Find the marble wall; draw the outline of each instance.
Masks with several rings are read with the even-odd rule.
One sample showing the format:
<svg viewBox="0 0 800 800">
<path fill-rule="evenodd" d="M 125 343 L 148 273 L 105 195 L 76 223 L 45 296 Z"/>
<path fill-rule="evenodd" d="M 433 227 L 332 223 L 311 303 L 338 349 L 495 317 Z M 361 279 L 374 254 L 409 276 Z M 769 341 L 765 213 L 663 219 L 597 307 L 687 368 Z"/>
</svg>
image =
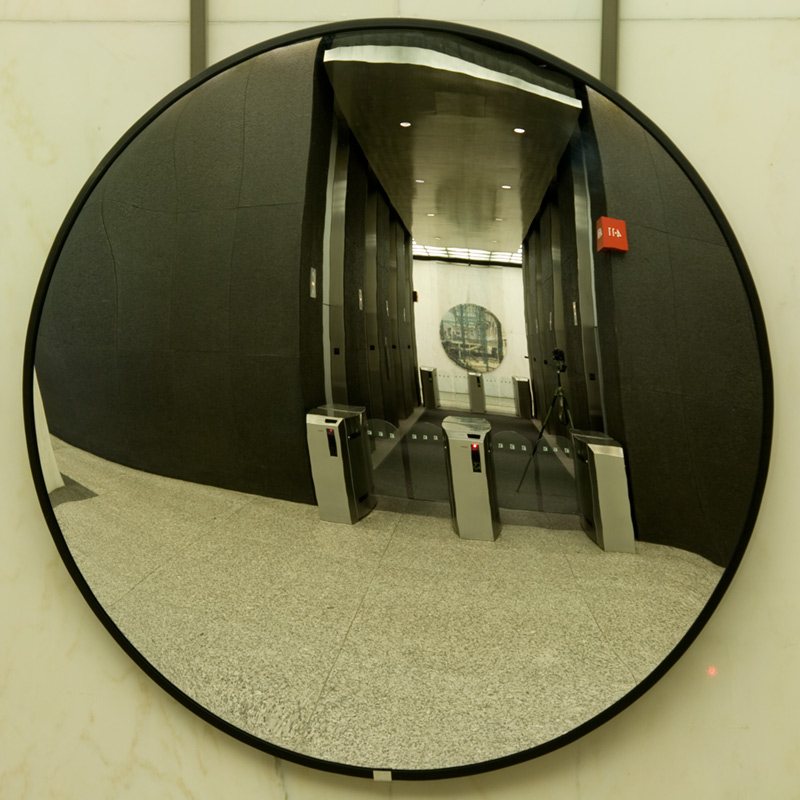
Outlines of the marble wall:
<svg viewBox="0 0 800 800">
<path fill-rule="evenodd" d="M 788 798 L 797 793 L 800 686 L 793 676 L 800 667 L 800 593 L 797 588 L 800 538 L 795 534 L 799 423 L 794 408 L 799 391 L 800 289 L 795 242 L 800 162 L 794 146 L 800 119 L 800 18 L 795 0 L 762 0 L 753 19 L 754 5 L 744 0 L 621 0 L 620 90 L 668 133 L 704 177 L 739 236 L 763 303 L 775 368 L 776 420 L 771 473 L 752 543 L 721 607 L 686 655 L 654 689 L 615 719 L 576 743 L 530 763 L 467 779 L 407 784 L 367 783 L 277 762 L 209 727 L 161 691 L 128 660 L 95 618 L 65 571 L 42 519 L 29 475 L 22 425 L 20 374 L 27 317 L 42 264 L 65 211 L 92 168 L 129 124 L 188 75 L 188 1 L 108 3 L 97 0 L 0 1 L 0 241 L 0 357 L 5 378 L 0 386 L 0 798 L 222 798 L 460 798 L 572 800 L 576 798 Z M 318 0 L 298 4 L 210 0 L 209 53 L 214 60 L 259 39 L 312 23 L 373 15 L 434 17 L 487 27 L 528 40 L 595 73 L 599 62 L 599 0 L 557 4 L 520 0 L 343 0 L 334 6 Z"/>
</svg>

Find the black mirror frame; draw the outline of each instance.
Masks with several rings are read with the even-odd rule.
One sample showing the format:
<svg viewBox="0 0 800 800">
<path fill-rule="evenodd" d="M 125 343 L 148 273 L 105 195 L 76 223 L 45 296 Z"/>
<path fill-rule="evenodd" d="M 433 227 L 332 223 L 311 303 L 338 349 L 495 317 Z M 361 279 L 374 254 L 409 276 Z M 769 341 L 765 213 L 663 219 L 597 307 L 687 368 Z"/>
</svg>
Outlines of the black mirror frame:
<svg viewBox="0 0 800 800">
<path fill-rule="evenodd" d="M 729 586 L 746 550 L 755 524 L 768 473 L 773 422 L 773 381 L 766 327 L 753 279 L 730 225 L 702 179 L 667 136 L 628 101 L 594 77 L 537 48 L 497 33 L 439 20 L 376 18 L 319 25 L 285 34 L 246 49 L 210 67 L 177 88 L 136 121 L 106 155 L 83 186 L 56 235 L 35 294 L 26 338 L 22 379 L 24 424 L 32 476 L 41 508 L 61 558 L 91 609 L 123 650 L 159 686 L 197 716 L 231 736 L 272 756 L 324 771 L 372 779 L 384 766 L 363 767 L 322 760 L 279 747 L 248 733 L 210 712 L 157 671 L 130 642 L 98 601 L 75 562 L 60 529 L 48 497 L 37 446 L 33 399 L 35 350 L 38 329 L 49 284 L 66 239 L 88 197 L 117 157 L 162 111 L 207 80 L 252 57 L 291 44 L 338 33 L 388 29 L 408 29 L 453 34 L 547 64 L 592 88 L 624 111 L 660 143 L 688 177 L 718 225 L 735 262 L 749 302 L 760 359 L 763 399 L 760 453 L 757 474 L 746 520 L 729 564 L 695 622 L 657 668 L 629 692 L 599 714 L 559 737 L 526 750 L 484 762 L 437 769 L 391 770 L 392 780 L 425 780 L 462 777 L 508 767 L 549 753 L 573 742 L 597 728 L 627 708 L 660 680 L 685 652 L 708 621 Z"/>
</svg>

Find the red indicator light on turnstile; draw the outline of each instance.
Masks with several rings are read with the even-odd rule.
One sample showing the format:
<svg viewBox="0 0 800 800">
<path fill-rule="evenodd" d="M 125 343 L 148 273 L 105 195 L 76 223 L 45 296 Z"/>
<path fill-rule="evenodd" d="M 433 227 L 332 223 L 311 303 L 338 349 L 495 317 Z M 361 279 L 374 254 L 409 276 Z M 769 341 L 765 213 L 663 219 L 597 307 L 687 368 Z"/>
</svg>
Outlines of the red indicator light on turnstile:
<svg viewBox="0 0 800 800">
<path fill-rule="evenodd" d="M 477 450 L 479 447 L 479 445 L 477 444 L 472 444 L 472 448 L 473 450 Z"/>
<path fill-rule="evenodd" d="M 338 450 L 336 440 L 335 429 L 331 428 L 327 428 L 326 430 L 330 456 L 334 457 L 338 457 Z"/>
</svg>

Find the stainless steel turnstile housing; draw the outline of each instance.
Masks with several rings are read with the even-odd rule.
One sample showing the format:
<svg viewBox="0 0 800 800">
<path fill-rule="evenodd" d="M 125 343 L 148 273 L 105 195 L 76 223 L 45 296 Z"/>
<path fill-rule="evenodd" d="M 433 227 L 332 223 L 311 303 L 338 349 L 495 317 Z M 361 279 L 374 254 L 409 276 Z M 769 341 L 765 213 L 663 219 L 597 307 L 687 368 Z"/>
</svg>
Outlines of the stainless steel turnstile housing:
<svg viewBox="0 0 800 800">
<path fill-rule="evenodd" d="M 491 456 L 490 424 L 487 420 L 479 418 L 447 416 L 442 423 L 445 441 L 446 461 L 449 485 L 452 517 L 454 528 L 461 538 L 491 541 L 497 538 L 501 528 L 495 490 Z"/>
<path fill-rule="evenodd" d="M 620 443 L 603 433 L 598 432 L 573 430 L 571 434 L 574 452 L 575 474 L 578 504 L 582 528 L 597 545 L 606 551 L 635 553 L 635 536 L 632 521 L 627 477 L 623 449 Z"/>
<path fill-rule="evenodd" d="M 483 375 L 480 372 L 468 371 L 468 387 L 470 411 L 474 413 L 485 413 L 486 406 Z"/>
<path fill-rule="evenodd" d="M 436 368 L 420 367 L 420 380 L 422 395 L 422 403 L 425 408 L 439 408 L 439 396 L 437 370 Z"/>
<path fill-rule="evenodd" d="M 313 480 L 321 519 L 334 522 L 355 523 L 375 506 L 376 502 L 373 493 L 373 479 L 369 443 L 366 428 L 366 413 L 364 407 L 340 406 L 317 407 L 307 414 L 307 440 Z"/>
<path fill-rule="evenodd" d="M 516 415 L 524 419 L 532 419 L 533 415 L 532 400 L 529 378 L 524 377 L 513 376 L 514 395 Z"/>
</svg>

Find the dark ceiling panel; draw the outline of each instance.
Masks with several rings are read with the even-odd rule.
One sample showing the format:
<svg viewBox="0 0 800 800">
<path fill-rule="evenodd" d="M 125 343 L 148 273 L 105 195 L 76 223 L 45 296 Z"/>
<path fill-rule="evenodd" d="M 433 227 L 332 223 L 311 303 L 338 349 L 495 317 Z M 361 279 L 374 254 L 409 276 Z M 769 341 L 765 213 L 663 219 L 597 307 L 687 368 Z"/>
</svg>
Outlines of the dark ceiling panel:
<svg viewBox="0 0 800 800">
<path fill-rule="evenodd" d="M 414 58 L 414 63 L 402 63 L 402 48 L 391 55 L 397 63 L 385 63 L 386 48 L 361 47 L 356 61 L 350 52 L 338 53 L 336 47 L 326 53 L 326 67 L 341 112 L 403 221 L 419 244 L 516 252 L 537 210 L 576 124 L 580 108 L 576 98 L 534 85 L 516 76 L 504 76 L 463 61 L 464 72 L 459 72 L 457 59 L 432 52 Z M 514 128 L 524 128 L 525 134 L 514 133 Z M 428 57 L 431 65 L 418 63 Z"/>
</svg>

